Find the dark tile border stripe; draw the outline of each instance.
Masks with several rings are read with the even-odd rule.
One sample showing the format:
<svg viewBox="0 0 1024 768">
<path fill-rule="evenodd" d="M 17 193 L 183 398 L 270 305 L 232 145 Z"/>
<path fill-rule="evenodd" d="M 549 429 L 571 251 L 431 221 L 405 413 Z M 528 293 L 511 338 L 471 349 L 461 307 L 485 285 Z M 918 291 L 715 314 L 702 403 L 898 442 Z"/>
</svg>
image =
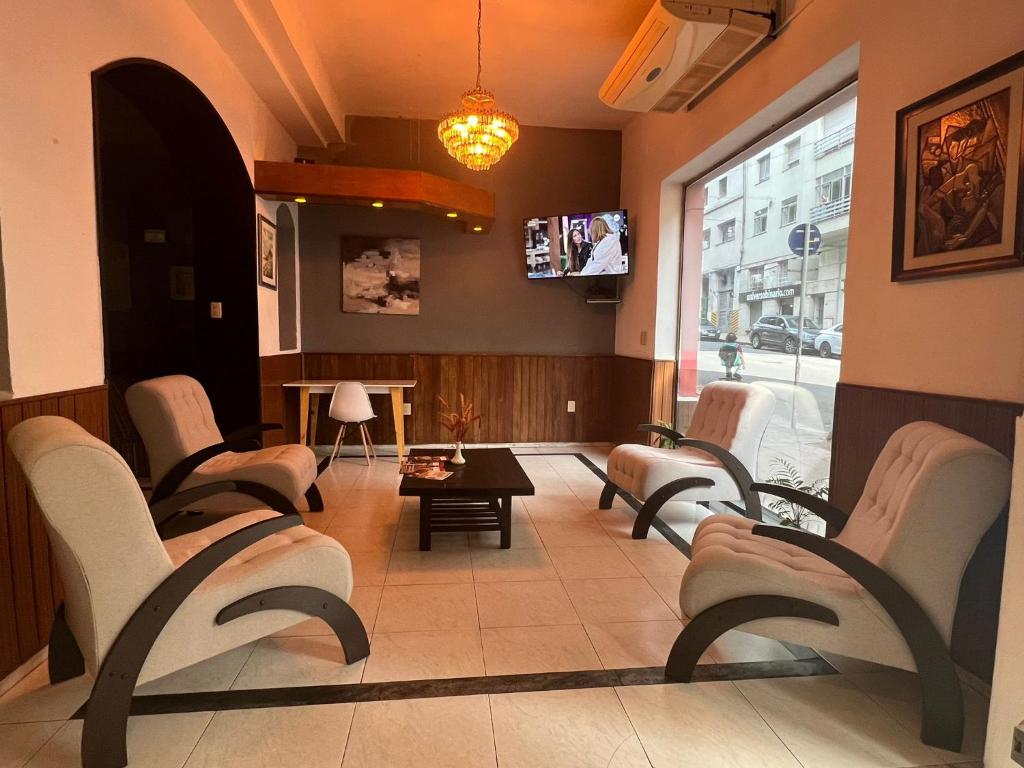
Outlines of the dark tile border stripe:
<svg viewBox="0 0 1024 768">
<path fill-rule="evenodd" d="M 444 697 L 666 684 L 673 682 L 665 678 L 663 667 L 620 669 L 389 682 L 220 691 L 136 696 L 132 701 L 131 716 L 197 712 L 369 702 Z M 712 682 L 837 674 L 836 670 L 821 658 L 804 660 L 697 665 L 692 682 Z M 82 719 L 87 706 L 83 705 L 70 719 Z"/>
</svg>

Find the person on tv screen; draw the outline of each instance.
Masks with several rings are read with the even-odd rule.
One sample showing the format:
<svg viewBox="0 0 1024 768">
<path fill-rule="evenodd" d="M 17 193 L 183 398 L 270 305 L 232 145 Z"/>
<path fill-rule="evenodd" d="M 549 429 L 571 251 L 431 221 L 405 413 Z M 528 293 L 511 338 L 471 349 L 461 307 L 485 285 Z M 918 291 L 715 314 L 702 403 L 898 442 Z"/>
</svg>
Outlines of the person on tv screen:
<svg viewBox="0 0 1024 768">
<path fill-rule="evenodd" d="M 583 231 L 578 228 L 572 228 L 570 234 L 568 252 L 568 262 L 566 268 L 562 271 L 562 276 L 580 273 L 583 268 L 591 258 L 593 244 L 585 240 Z"/>
<path fill-rule="evenodd" d="M 591 258 L 584 266 L 580 272 L 581 276 L 623 273 L 623 254 L 620 240 L 617 233 L 604 216 L 596 216 L 590 223 L 590 232 L 592 244 Z"/>
</svg>

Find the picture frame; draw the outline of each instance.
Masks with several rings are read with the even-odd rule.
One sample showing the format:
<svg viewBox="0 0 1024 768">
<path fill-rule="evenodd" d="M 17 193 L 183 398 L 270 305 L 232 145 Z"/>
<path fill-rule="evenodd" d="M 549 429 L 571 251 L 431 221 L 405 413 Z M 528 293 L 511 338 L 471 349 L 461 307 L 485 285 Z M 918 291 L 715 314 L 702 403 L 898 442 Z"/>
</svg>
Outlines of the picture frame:
<svg viewBox="0 0 1024 768">
<path fill-rule="evenodd" d="M 277 291 L 278 266 L 276 233 L 276 224 L 258 213 L 258 252 L 257 250 L 259 285 Z"/>
<path fill-rule="evenodd" d="M 896 136 L 892 278 L 894 282 L 968 274 L 1024 266 L 1024 56 L 1023 51 L 911 104 L 896 112 Z"/>
<path fill-rule="evenodd" d="M 419 238 L 391 237 L 341 236 L 341 309 L 343 313 L 414 316 L 420 314 L 421 244 Z"/>
</svg>

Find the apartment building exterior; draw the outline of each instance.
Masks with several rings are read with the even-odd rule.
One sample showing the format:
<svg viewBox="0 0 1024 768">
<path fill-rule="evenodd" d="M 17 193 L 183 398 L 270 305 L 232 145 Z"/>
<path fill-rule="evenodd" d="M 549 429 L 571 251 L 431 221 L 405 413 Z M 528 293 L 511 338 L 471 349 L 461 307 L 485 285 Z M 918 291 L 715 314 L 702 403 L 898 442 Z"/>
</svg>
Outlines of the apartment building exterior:
<svg viewBox="0 0 1024 768">
<path fill-rule="evenodd" d="M 799 314 L 803 302 L 805 315 L 825 328 L 842 320 L 851 192 L 856 99 L 825 114 L 753 158 L 731 168 L 705 186 L 701 321 L 716 324 L 723 332 L 734 331 L 743 337 L 760 316 L 771 314 Z M 803 257 L 793 254 L 788 241 L 794 227 L 809 222 L 820 229 L 823 238 L 818 253 L 810 256 L 803 275 Z"/>
</svg>

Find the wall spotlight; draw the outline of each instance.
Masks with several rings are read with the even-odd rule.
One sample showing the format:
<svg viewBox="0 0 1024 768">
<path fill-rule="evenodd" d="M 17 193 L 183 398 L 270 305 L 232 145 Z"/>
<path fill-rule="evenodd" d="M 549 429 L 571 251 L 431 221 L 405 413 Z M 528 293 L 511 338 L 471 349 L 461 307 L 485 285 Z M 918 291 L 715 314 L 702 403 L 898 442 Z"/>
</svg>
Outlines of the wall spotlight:
<svg viewBox="0 0 1024 768">
<path fill-rule="evenodd" d="M 458 217 L 458 213 L 454 211 L 450 211 L 445 215 L 449 218 L 453 219 Z"/>
<path fill-rule="evenodd" d="M 377 208 L 383 208 L 384 206 L 383 200 L 382 202 L 378 200 L 371 203 L 372 207 Z"/>
<path fill-rule="evenodd" d="M 301 197 L 296 197 L 294 198 L 294 202 L 299 203 L 299 204 L 307 202 L 307 198 L 299 196 Z"/>
</svg>

